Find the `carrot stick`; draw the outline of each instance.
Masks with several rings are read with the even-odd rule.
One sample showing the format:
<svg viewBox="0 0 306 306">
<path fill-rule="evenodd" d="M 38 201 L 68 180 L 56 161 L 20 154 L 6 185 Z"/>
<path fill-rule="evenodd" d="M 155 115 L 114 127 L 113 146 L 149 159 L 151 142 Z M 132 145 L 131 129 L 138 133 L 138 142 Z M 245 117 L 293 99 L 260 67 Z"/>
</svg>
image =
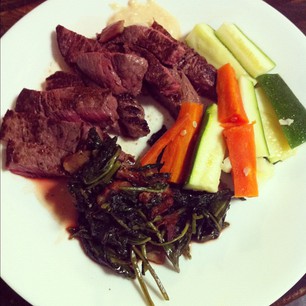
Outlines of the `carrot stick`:
<svg viewBox="0 0 306 306">
<path fill-rule="evenodd" d="M 163 167 L 161 168 L 161 172 L 170 172 L 171 176 L 170 181 L 174 183 L 181 183 L 183 180 L 185 172 L 193 145 L 192 144 L 197 133 L 203 115 L 204 109 L 204 105 L 199 103 L 191 102 L 183 102 L 181 106 L 178 118 L 179 119 L 189 114 L 190 118 L 186 123 L 181 133 L 177 134 L 173 141 L 166 147 L 162 157 Z"/>
<path fill-rule="evenodd" d="M 256 173 L 256 155 L 254 135 L 253 124 L 245 124 L 230 127 L 224 129 L 223 133 L 228 148 L 229 154 L 229 158 L 231 162 L 232 166 L 232 174 L 234 185 L 234 189 L 235 197 L 254 197 L 258 196 L 258 187 Z"/>
<path fill-rule="evenodd" d="M 177 119 L 170 129 L 167 130 L 152 146 L 142 157 L 140 160 L 141 165 L 154 164 L 157 160 L 162 151 L 176 136 L 178 134 L 183 130 L 186 124 L 186 122 L 190 121 L 190 116 L 187 112 L 187 114 Z"/>
<path fill-rule="evenodd" d="M 174 157 L 177 153 L 177 149 L 176 140 L 178 136 L 176 136 L 173 141 L 170 142 L 166 147 L 163 153 L 161 160 L 161 162 L 163 165 L 160 171 L 162 172 L 171 173 L 173 166 L 174 168 L 174 163 L 176 162 Z"/>
<path fill-rule="evenodd" d="M 226 125 L 231 124 L 243 124 L 248 123 L 248 119 L 244 109 L 239 87 L 238 82 L 235 75 L 235 72 L 231 65 L 228 63 L 219 68 L 217 72 L 217 82 L 216 87 L 218 98 L 218 121 Z"/>
</svg>

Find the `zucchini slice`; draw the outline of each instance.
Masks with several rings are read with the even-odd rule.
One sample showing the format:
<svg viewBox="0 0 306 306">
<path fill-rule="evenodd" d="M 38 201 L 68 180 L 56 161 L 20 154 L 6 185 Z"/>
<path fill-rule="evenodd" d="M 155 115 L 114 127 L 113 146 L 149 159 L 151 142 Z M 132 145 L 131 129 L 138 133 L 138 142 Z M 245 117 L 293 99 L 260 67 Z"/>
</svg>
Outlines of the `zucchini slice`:
<svg viewBox="0 0 306 306">
<path fill-rule="evenodd" d="M 255 88 L 255 91 L 260 112 L 262 120 L 263 127 L 269 151 L 269 155 L 268 158 L 271 163 L 275 163 L 279 161 L 282 161 L 294 155 L 296 150 L 291 149 L 279 123 L 278 119 L 274 110 L 268 98 L 263 90 L 259 87 L 260 88 Z"/>
<path fill-rule="evenodd" d="M 218 122 L 218 109 L 217 104 L 211 104 L 206 110 L 200 130 L 194 154 L 192 165 L 185 186 L 186 189 L 203 190 L 210 192 L 217 192 L 219 187 L 222 163 L 224 159 L 226 148 L 222 133 L 223 129 Z"/>
<path fill-rule="evenodd" d="M 234 69 L 236 73 L 236 77 L 238 80 L 241 75 L 245 75 L 249 76 L 252 80 L 255 85 L 256 79 L 251 78 L 247 72 L 233 55 L 218 38 L 215 33 L 214 29 L 205 23 L 201 23 L 194 26 L 191 32 L 187 35 L 186 40 L 187 45 L 192 48 L 207 60 L 208 63 L 212 65 L 217 69 L 229 62 Z"/>
<path fill-rule="evenodd" d="M 222 42 L 231 52 L 250 75 L 255 78 L 260 75 L 266 73 L 271 70 L 276 66 L 274 61 L 268 56 L 253 42 L 234 24 L 230 23 L 224 23 L 215 31 L 216 35 Z"/>
<path fill-rule="evenodd" d="M 252 82 L 245 76 L 241 76 L 238 81 L 239 87 L 244 108 L 250 123 L 254 122 L 254 131 L 256 150 L 256 157 L 269 157 L 269 151 L 266 140 L 261 117 L 258 105 L 254 87 Z"/>
<path fill-rule="evenodd" d="M 291 148 L 294 148 L 306 142 L 306 110 L 305 108 L 279 74 L 265 74 L 257 77 L 258 84 L 262 89 L 265 93 L 269 100 L 276 114 L 278 121 L 287 140 Z"/>
</svg>

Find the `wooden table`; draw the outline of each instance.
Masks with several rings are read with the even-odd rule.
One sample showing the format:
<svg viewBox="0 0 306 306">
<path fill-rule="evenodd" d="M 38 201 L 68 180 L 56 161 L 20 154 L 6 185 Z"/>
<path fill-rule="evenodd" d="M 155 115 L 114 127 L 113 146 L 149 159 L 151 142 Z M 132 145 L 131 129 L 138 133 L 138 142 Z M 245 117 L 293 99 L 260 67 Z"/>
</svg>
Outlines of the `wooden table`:
<svg viewBox="0 0 306 306">
<path fill-rule="evenodd" d="M 1 0 L 0 7 L 1 29 L 0 38 L 9 29 L 21 18 L 26 14 L 44 1 L 42 0 Z M 267 0 L 265 1 L 278 10 L 290 20 L 306 35 L 306 0 Z M 22 306 L 28 306 L 30 305 L 16 293 L 1 279 L 0 282 L 0 306 L 7 306 L 11 305 Z M 306 295 L 306 275 L 299 282 L 271 306 L 283 306 L 293 301 L 300 301 L 300 298 Z"/>
</svg>

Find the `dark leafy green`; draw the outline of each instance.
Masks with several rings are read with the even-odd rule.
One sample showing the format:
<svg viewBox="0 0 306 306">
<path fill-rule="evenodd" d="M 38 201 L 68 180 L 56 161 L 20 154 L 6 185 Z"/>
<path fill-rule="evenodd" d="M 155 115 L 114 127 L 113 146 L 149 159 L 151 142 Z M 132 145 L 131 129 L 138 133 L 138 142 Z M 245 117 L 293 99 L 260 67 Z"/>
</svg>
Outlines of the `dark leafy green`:
<svg viewBox="0 0 306 306">
<path fill-rule="evenodd" d="M 70 229 L 71 236 L 79 239 L 87 255 L 98 263 L 111 269 L 116 272 L 129 278 L 137 278 L 150 304 L 151 301 L 136 262 L 142 261 L 142 274 L 148 271 L 152 274 L 165 299 L 169 299 L 166 292 L 149 262 L 148 258 L 151 251 L 156 249 L 163 252 L 172 264 L 175 270 L 179 271 L 179 258 L 183 255 L 190 258 L 189 245 L 191 241 L 203 242 L 209 240 L 218 238 L 222 230 L 226 226 L 225 217 L 233 194 L 231 190 L 225 189 L 216 193 L 198 192 L 183 189 L 179 186 L 168 184 L 169 174 L 159 173 L 160 164 L 141 167 L 134 163 L 126 163 L 120 147 L 117 143 L 117 139 L 108 137 L 102 141 L 93 128 L 84 147 L 91 152 L 91 159 L 73 174 L 68 186 L 71 193 L 74 197 L 79 215 L 77 226 Z"/>
</svg>

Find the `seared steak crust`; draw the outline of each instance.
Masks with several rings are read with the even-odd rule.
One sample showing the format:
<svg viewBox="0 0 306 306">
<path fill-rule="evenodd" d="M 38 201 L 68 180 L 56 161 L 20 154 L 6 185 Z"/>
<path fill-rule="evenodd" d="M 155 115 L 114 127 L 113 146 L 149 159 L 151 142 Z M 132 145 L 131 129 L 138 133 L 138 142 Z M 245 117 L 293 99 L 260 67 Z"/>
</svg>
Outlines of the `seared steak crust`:
<svg viewBox="0 0 306 306">
<path fill-rule="evenodd" d="M 201 96 L 205 96 L 212 99 L 216 99 L 216 69 L 212 65 L 208 64 L 206 60 L 196 52 L 192 49 L 188 48 L 185 48 L 186 51 L 184 56 L 178 64 L 178 69 L 185 73 L 188 78 L 195 89 Z"/>
<path fill-rule="evenodd" d="M 6 167 L 13 172 L 28 177 L 40 177 L 61 176 L 66 175 L 61 166 L 61 159 L 68 154 L 75 152 L 80 142 L 84 137 L 87 130 L 83 122 L 75 122 L 59 121 L 48 118 L 40 114 L 19 113 L 9 109 L 4 117 L 0 134 L 1 139 L 7 141 L 6 158 Z"/>
<path fill-rule="evenodd" d="M 70 87 L 74 87 L 85 86 L 85 84 L 83 80 L 80 75 L 75 74 L 62 71 L 56 71 L 55 73 L 47 77 L 45 83 L 45 89 L 48 90 L 63 88 Z"/>
<path fill-rule="evenodd" d="M 27 89 L 22 90 L 17 99 L 15 110 L 19 112 L 42 114 L 47 117 L 53 118 L 59 120 L 64 120 L 74 122 L 83 121 L 97 125 L 103 128 L 116 127 L 118 118 L 117 109 L 117 101 L 110 91 L 95 87 L 90 87 L 81 86 L 77 87 L 60 88 L 46 91 L 38 91 Z"/>
<path fill-rule="evenodd" d="M 73 66 L 76 62 L 77 57 L 81 54 L 87 52 L 93 52 L 98 51 L 103 49 L 102 47 L 96 39 L 91 39 L 70 30 L 59 24 L 56 28 L 57 40 L 59 49 L 62 55 L 67 63 Z"/>
<path fill-rule="evenodd" d="M 78 56 L 76 63 L 79 69 L 90 78 L 103 88 L 109 88 L 114 95 L 118 95 L 127 93 L 136 96 L 141 92 L 143 78 L 148 66 L 146 59 L 133 54 L 126 54 L 115 52 L 87 52 L 89 53 L 84 53 Z"/>
<path fill-rule="evenodd" d="M 145 118 L 144 110 L 140 103 L 133 97 L 130 95 L 126 94 L 124 95 L 118 96 L 118 113 L 120 118 L 119 122 L 121 126 L 123 135 L 138 139 L 140 137 L 146 136 L 150 131 L 148 124 Z"/>
<path fill-rule="evenodd" d="M 212 66 L 208 64 L 206 60 L 184 43 L 176 40 L 158 23 L 154 22 L 151 27 L 147 27 L 139 25 L 134 25 L 126 27 L 112 39 L 107 40 L 105 43 L 102 43 L 103 47 L 112 52 L 122 52 L 130 54 L 136 54 L 145 58 L 148 62 L 148 69 L 144 77 L 144 80 L 149 90 L 158 101 L 167 108 L 173 117 L 177 116 L 182 100 L 187 97 L 192 101 L 200 101 L 200 96 L 212 98 L 216 98 L 215 82 L 216 84 L 216 69 Z"/>
<path fill-rule="evenodd" d="M 118 21 L 113 23 L 105 27 L 100 34 L 97 35 L 97 39 L 99 42 L 100 43 L 105 43 L 108 41 L 113 39 L 123 32 L 124 28 L 124 20 L 120 20 Z"/>
<path fill-rule="evenodd" d="M 62 168 L 61 163 L 62 158 L 67 155 L 67 152 L 62 150 L 54 150 L 54 148 L 44 144 L 33 143 L 17 142 L 11 140 L 7 143 L 6 154 L 6 168 L 12 172 L 19 175 L 26 177 L 34 178 L 51 177 L 58 177 L 65 176 L 65 172 Z"/>
</svg>

